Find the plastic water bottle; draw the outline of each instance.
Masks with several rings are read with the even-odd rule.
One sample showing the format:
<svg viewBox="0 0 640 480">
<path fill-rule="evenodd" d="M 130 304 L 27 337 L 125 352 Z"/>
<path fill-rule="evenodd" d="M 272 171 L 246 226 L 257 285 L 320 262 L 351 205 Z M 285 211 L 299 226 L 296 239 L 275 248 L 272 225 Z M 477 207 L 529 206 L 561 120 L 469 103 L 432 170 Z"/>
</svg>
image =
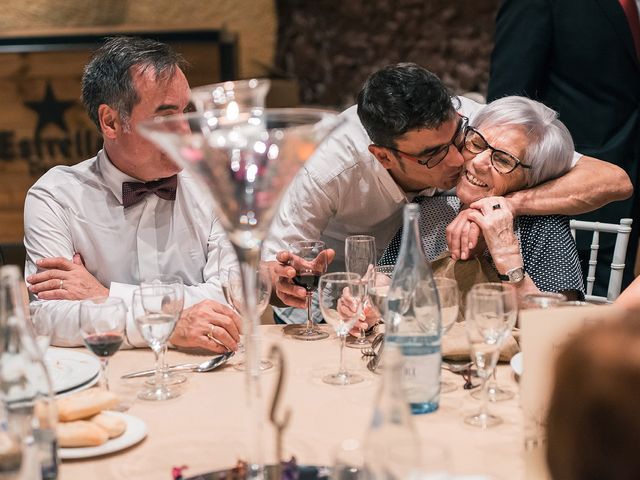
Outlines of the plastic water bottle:
<svg viewBox="0 0 640 480">
<path fill-rule="evenodd" d="M 402 378 L 405 395 L 414 414 L 420 414 L 432 412 L 438 409 L 440 392 L 441 344 L 441 323 L 439 301 L 431 267 L 422 250 L 418 229 L 419 209 L 418 204 L 409 204 L 404 207 L 403 232 L 399 254 L 388 295 L 387 316 L 386 345 L 397 345 L 405 359 Z"/>
<path fill-rule="evenodd" d="M 41 478 L 45 480 L 57 479 L 58 471 L 57 443 L 56 436 L 57 412 L 51 381 L 40 350 L 36 342 L 29 314 L 28 297 L 24 281 L 17 266 L 5 266 L 0 268 L 0 356 L 0 388 L 1 398 L 8 425 L 18 425 L 21 432 L 23 447 L 22 461 L 30 460 L 21 467 L 27 478 Z"/>
</svg>

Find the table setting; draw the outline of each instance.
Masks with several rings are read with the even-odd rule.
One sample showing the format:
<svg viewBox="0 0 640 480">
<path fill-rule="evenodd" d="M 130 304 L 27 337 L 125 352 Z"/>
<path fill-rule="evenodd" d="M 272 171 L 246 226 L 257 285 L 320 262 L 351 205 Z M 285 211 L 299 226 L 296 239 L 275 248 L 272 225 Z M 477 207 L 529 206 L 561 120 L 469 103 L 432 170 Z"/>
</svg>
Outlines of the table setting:
<svg viewBox="0 0 640 480">
<path fill-rule="evenodd" d="M 142 281 L 127 312 L 122 300 L 108 298 L 84 300 L 80 308 L 79 329 L 90 356 L 84 350 L 49 347 L 45 354 L 59 413 L 67 402 L 78 406 L 76 414 L 59 416 L 61 479 L 144 479 L 301 478 L 365 479 L 370 471 L 431 479 L 497 480 L 526 479 L 523 423 L 516 368 L 497 360 L 510 361 L 518 348 L 511 335 L 517 316 L 515 289 L 499 283 L 486 283 L 481 265 L 473 276 L 446 263 L 450 275 L 435 276 L 417 244 L 417 205 L 407 205 L 399 260 L 395 268 L 376 265 L 374 238 L 363 234 L 346 238 L 346 272 L 327 272 L 325 243 L 313 238 L 292 243 L 294 283 L 306 289 L 306 325 L 259 325 L 272 286 L 261 262 L 262 246 L 285 188 L 324 138 L 341 125 L 335 112 L 317 109 L 265 109 L 266 86 L 253 79 L 198 89 L 195 113 L 155 118 L 140 125 L 141 133 L 197 179 L 202 194 L 211 198 L 237 258 L 237 267 L 218 272 L 227 302 L 244 320 L 239 351 L 203 356 L 168 348 L 168 341 L 185 304 L 181 279 L 167 275 Z M 131 314 L 149 349 L 119 349 L 125 338 L 125 315 Z M 72 428 L 92 433 L 78 441 Z M 314 323 L 315 308 L 327 324 Z M 368 316 L 373 320 L 369 329 L 362 325 Z"/>
</svg>

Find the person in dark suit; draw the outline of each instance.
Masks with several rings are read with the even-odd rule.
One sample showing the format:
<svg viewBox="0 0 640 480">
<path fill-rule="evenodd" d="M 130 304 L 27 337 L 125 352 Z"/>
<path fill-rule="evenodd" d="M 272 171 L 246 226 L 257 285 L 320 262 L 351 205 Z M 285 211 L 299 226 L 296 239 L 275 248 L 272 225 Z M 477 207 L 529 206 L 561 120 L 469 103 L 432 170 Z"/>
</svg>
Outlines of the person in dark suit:
<svg viewBox="0 0 640 480">
<path fill-rule="evenodd" d="M 524 95 L 542 102 L 559 112 L 560 118 L 572 134 L 577 152 L 616 164 L 625 170 L 637 189 L 639 180 L 640 138 L 640 33 L 637 29 L 638 14 L 635 0 L 503 0 L 497 14 L 495 44 L 492 56 L 488 96 L 488 101 L 508 95 Z M 624 286 L 632 281 L 640 227 L 639 195 L 634 194 L 630 199 L 608 205 L 592 213 L 581 215 L 580 219 L 616 223 L 623 217 L 634 218 L 634 223 L 626 258 Z M 599 259 L 610 265 L 615 239 L 601 236 Z M 598 268 L 596 286 L 605 295 L 610 269 Z M 590 238 L 577 238 L 586 271 Z M 629 16 L 625 16 L 624 2 Z"/>
</svg>

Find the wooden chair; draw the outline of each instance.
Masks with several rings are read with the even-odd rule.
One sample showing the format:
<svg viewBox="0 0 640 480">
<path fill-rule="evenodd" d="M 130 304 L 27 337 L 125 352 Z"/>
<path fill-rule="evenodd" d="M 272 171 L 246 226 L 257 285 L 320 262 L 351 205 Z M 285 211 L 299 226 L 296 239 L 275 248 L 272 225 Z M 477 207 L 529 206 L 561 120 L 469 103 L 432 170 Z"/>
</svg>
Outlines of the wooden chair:
<svg viewBox="0 0 640 480">
<path fill-rule="evenodd" d="M 632 219 L 628 218 L 622 218 L 619 224 L 571 220 L 570 225 L 572 234 L 575 240 L 576 230 L 587 231 L 593 232 L 590 248 L 590 254 L 588 271 L 586 281 L 586 300 L 601 303 L 610 303 L 617 298 L 620 293 L 625 265 L 625 258 L 631 229 Z M 613 233 L 617 234 L 614 250 L 607 293 L 606 297 L 593 295 L 593 291 L 598 254 L 600 233 Z"/>
</svg>

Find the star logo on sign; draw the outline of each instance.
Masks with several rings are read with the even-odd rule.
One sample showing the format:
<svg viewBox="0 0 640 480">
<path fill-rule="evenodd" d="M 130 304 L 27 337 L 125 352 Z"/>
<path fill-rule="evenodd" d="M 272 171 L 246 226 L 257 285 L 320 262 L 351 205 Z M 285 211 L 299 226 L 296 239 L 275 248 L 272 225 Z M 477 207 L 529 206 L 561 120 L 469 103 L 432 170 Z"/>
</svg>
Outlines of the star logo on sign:
<svg viewBox="0 0 640 480">
<path fill-rule="evenodd" d="M 52 124 L 56 125 L 66 132 L 68 132 L 68 128 L 64 119 L 64 114 L 67 109 L 74 105 L 75 101 L 58 101 L 55 97 L 51 84 L 47 82 L 47 85 L 44 98 L 40 101 L 34 101 L 24 102 L 25 106 L 35 111 L 38 115 L 38 122 L 35 131 L 36 137 L 39 137 L 41 132 L 48 124 Z"/>
</svg>

